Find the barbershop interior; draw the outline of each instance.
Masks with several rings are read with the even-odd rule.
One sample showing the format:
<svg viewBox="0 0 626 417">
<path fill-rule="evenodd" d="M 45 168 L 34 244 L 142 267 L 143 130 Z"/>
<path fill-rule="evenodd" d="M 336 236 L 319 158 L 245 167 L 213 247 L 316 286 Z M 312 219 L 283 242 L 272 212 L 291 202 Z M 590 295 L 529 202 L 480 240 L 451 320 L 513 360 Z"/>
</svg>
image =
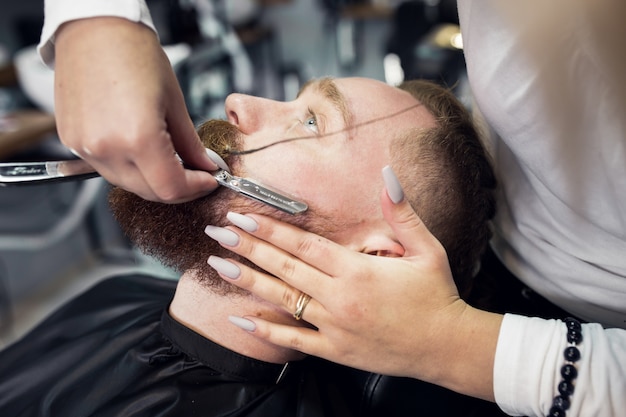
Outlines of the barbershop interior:
<svg viewBox="0 0 626 417">
<path fill-rule="evenodd" d="M 224 100 L 233 91 L 280 100 L 292 100 L 305 81 L 313 77 L 332 76 L 364 76 L 395 84 L 409 78 L 426 78 L 450 87 L 465 106 L 470 105 L 455 1 L 436 0 L 147 0 L 150 13 L 182 89 L 193 122 L 214 118 L 224 119 Z M 37 50 L 44 18 L 43 0 L 2 1 L 0 16 L 0 161 L 3 165 L 3 181 L 0 185 L 0 349 L 15 341 L 62 304 L 106 277 L 129 271 L 147 272 L 168 279 L 176 279 L 175 273 L 134 248 L 119 230 L 107 207 L 108 183 L 102 178 L 76 179 L 30 178 L 11 183 L 6 170 L 15 165 L 76 159 L 75 155 L 62 144 L 57 134 L 54 113 L 54 72 L 42 63 Z"/>
</svg>

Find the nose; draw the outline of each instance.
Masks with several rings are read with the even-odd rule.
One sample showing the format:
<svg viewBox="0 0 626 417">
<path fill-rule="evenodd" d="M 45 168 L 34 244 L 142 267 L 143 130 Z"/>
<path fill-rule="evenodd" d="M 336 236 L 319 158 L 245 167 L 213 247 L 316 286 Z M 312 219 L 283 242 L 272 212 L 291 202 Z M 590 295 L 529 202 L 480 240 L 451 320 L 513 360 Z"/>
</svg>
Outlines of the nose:
<svg viewBox="0 0 626 417">
<path fill-rule="evenodd" d="M 278 104 L 280 103 L 273 100 L 242 94 L 235 93 L 229 95 L 225 101 L 225 109 L 227 120 L 238 128 L 243 134 L 250 134 L 263 128 L 264 123 L 272 119 L 266 116 L 271 115 L 276 116 L 275 111 Z"/>
</svg>

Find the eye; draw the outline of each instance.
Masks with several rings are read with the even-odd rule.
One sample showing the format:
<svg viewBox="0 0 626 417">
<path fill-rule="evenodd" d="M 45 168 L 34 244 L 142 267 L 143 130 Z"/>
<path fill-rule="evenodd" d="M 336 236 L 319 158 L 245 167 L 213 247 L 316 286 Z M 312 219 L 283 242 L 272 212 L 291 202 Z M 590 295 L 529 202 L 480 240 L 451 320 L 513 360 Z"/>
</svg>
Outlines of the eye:
<svg viewBox="0 0 626 417">
<path fill-rule="evenodd" d="M 317 118 L 317 116 L 309 109 L 308 115 L 307 116 L 304 122 L 304 126 L 308 129 L 309 129 L 315 132 L 315 133 L 319 133 L 319 128 Z"/>
</svg>

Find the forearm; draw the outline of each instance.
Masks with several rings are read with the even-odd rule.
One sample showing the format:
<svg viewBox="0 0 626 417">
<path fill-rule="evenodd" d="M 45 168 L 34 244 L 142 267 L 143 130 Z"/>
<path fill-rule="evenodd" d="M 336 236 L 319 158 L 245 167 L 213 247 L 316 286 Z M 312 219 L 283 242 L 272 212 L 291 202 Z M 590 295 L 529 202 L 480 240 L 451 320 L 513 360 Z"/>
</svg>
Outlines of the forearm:
<svg viewBox="0 0 626 417">
<path fill-rule="evenodd" d="M 40 55 L 46 64 L 52 66 L 55 58 L 55 49 L 54 45 L 56 32 L 64 23 L 74 20 L 100 16 L 119 17 L 127 19 L 135 22 L 141 22 L 156 32 L 147 6 L 144 0 L 45 0 L 45 19 L 38 50 Z"/>
<path fill-rule="evenodd" d="M 433 340 L 443 340 L 433 350 L 433 355 L 426 361 L 418 361 L 420 368 L 414 376 L 468 395 L 496 402 L 506 412 L 512 415 L 542 416 L 547 414 L 558 391 L 558 384 L 562 381 L 561 368 L 565 363 L 563 352 L 568 345 L 564 323 L 557 320 L 546 320 L 513 315 L 504 316 L 466 307 L 461 319 L 448 325 Z M 576 364 L 578 375 L 574 382 L 575 389 L 567 415 L 618 415 L 626 406 L 626 331 L 621 329 L 604 329 L 598 324 L 583 324 L 583 340 L 578 346 L 582 357 Z M 431 365 L 424 368 L 424 362 Z"/>
<path fill-rule="evenodd" d="M 494 402 L 493 375 L 494 363 L 497 343 L 503 316 L 481 310 L 465 305 L 460 318 L 445 326 L 441 334 L 435 337 L 441 341 L 436 349 L 432 349 L 433 355 L 427 375 L 417 375 L 418 379 L 427 379 L 431 382 L 461 393 Z"/>
</svg>

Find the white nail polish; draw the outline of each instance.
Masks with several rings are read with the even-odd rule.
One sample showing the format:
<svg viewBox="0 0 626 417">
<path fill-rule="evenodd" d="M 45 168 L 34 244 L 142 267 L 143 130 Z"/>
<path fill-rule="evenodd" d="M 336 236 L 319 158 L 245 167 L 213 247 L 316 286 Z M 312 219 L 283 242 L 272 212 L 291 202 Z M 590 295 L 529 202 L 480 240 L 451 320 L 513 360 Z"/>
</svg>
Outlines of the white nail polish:
<svg viewBox="0 0 626 417">
<path fill-rule="evenodd" d="M 232 212 L 228 212 L 226 217 L 230 221 L 235 225 L 246 231 L 251 233 L 254 232 L 258 229 L 258 225 L 255 220 L 248 216 L 237 213 Z"/>
<path fill-rule="evenodd" d="M 215 256 L 210 256 L 206 262 L 219 273 L 231 279 L 238 279 L 241 273 L 240 269 L 234 264 L 222 258 Z"/>
<path fill-rule="evenodd" d="M 404 199 L 404 193 L 398 179 L 393 171 L 390 166 L 385 166 L 382 171 L 384 181 L 388 196 L 394 204 L 398 204 L 400 202 Z"/>
<path fill-rule="evenodd" d="M 255 323 L 247 319 L 241 317 L 233 316 L 229 316 L 228 318 L 231 323 L 242 329 L 250 332 L 256 330 L 256 326 Z"/>
<path fill-rule="evenodd" d="M 208 157 L 220 168 L 230 173 L 230 169 L 224 160 L 214 151 L 208 148 L 205 148 Z"/>
<path fill-rule="evenodd" d="M 230 230 L 224 228 L 208 225 L 205 229 L 205 233 L 210 237 L 215 240 L 228 246 L 236 246 L 239 242 L 239 236 L 234 232 Z"/>
</svg>

